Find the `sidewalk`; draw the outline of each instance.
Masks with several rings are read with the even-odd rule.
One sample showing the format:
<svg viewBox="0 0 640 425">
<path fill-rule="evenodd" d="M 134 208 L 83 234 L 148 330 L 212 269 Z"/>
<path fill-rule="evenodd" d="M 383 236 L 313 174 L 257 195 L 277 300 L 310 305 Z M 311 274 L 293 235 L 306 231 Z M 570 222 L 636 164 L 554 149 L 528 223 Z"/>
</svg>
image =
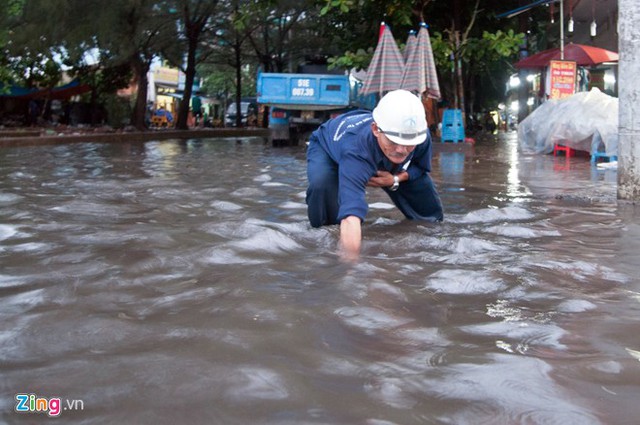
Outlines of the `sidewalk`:
<svg viewBox="0 0 640 425">
<path fill-rule="evenodd" d="M 0 131 L 0 147 L 11 147 L 88 142 L 111 143 L 174 139 L 208 138 L 243 137 L 256 137 L 269 138 L 269 130 L 261 128 L 205 128 L 184 130 L 162 129 L 162 130 L 102 132 L 91 129 L 72 129 L 68 131 L 57 133 L 53 132 L 49 133 L 26 128 L 22 130 L 10 131 Z"/>
</svg>

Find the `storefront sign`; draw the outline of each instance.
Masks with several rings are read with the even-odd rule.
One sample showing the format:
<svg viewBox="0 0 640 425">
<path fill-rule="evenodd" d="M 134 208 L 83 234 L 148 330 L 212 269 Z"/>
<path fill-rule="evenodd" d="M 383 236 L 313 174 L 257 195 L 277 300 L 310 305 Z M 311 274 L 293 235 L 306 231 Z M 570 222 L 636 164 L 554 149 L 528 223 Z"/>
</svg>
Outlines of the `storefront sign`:
<svg viewBox="0 0 640 425">
<path fill-rule="evenodd" d="M 576 70 L 576 62 L 572 61 L 551 61 L 549 66 L 550 78 L 550 99 L 561 99 L 573 95 L 575 92 Z"/>
</svg>

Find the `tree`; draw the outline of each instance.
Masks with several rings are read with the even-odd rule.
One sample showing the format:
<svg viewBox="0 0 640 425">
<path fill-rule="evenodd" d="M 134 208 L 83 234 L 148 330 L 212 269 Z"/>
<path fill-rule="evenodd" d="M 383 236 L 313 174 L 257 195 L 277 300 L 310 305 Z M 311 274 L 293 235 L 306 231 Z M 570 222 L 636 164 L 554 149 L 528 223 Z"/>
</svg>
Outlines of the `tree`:
<svg viewBox="0 0 640 425">
<path fill-rule="evenodd" d="M 248 43 L 251 33 L 256 30 L 254 19 L 255 10 L 259 10 L 259 5 L 249 2 L 242 2 L 238 0 L 232 0 L 223 4 L 215 38 L 212 44 L 212 54 L 207 61 L 208 65 L 216 69 L 216 75 L 234 75 L 230 80 L 234 89 L 234 97 L 237 111 L 241 111 L 241 96 L 246 93 L 243 82 L 247 80 L 247 73 L 255 74 L 256 69 L 254 56 L 250 54 Z M 236 127 L 241 125 L 241 114 L 236 114 Z"/>
<path fill-rule="evenodd" d="M 24 0 L 7 0 L 5 5 L 0 8 L 0 46 L 4 46 L 0 52 L 0 92 L 11 83 L 15 76 L 10 66 L 10 61 L 11 57 L 10 50 L 7 48 L 10 44 L 11 33 L 17 28 L 18 18 L 21 14 L 24 6 Z"/>
<path fill-rule="evenodd" d="M 348 48 L 330 60 L 335 66 L 366 68 L 377 39 L 377 27 L 382 19 L 391 26 L 402 47 L 405 38 L 401 36 L 420 22 L 428 22 L 437 69 L 443 99 L 465 111 L 473 111 L 476 104 L 486 107 L 492 101 L 495 105 L 503 94 L 502 86 L 496 82 L 505 80 L 512 67 L 508 62 L 515 57 L 524 36 L 510 28 L 511 22 L 495 20 L 495 14 L 504 2 L 496 0 L 478 0 L 471 2 L 457 0 L 452 3 L 429 0 L 398 0 L 383 2 L 376 0 L 325 0 L 324 15 L 328 20 L 335 23 L 332 27 Z M 370 19 L 362 19 L 365 12 Z M 378 21 L 369 17 L 380 16 Z M 475 89 L 482 86 L 481 92 Z M 368 34 L 364 39 L 361 34 Z"/>
<path fill-rule="evenodd" d="M 185 84 L 182 99 L 179 106 L 176 128 L 181 129 L 188 129 L 187 123 L 190 103 L 198 64 L 206 60 L 207 56 L 211 54 L 211 46 L 207 38 L 212 38 L 216 26 L 218 7 L 218 0 L 175 0 L 164 2 L 164 11 L 177 17 L 177 24 L 180 30 L 177 44 L 162 51 L 171 64 L 184 72 L 185 76 Z"/>
<path fill-rule="evenodd" d="M 132 124 L 139 129 L 146 129 L 145 119 L 148 84 L 147 76 L 153 61 L 163 49 L 170 45 L 176 38 L 175 26 L 169 16 L 160 9 L 155 0 L 111 0 L 110 8 L 113 12 L 106 14 L 102 13 L 102 8 L 95 8 L 90 14 L 94 23 L 101 22 L 97 35 L 98 47 L 112 54 L 110 58 L 116 65 L 127 63 L 131 66 L 137 88 L 134 108 L 132 114 Z M 84 0 L 73 0 L 82 3 Z"/>
<path fill-rule="evenodd" d="M 145 129 L 145 115 L 147 91 L 147 74 L 151 63 L 157 56 L 163 47 L 175 41 L 175 27 L 160 12 L 155 0 L 111 0 L 105 9 L 103 0 L 23 0 L 20 17 L 18 21 L 20 31 L 12 31 L 11 40 L 12 58 L 35 58 L 38 63 L 42 57 L 48 58 L 55 63 L 63 62 L 72 68 L 69 73 L 87 76 L 91 71 L 96 72 L 119 69 L 126 65 L 133 70 L 134 81 L 137 85 L 135 104 L 132 114 L 131 122 L 139 129 Z M 87 63 L 85 54 L 89 51 L 96 52 L 96 64 Z M 113 92 L 119 87 L 110 87 Z"/>
</svg>

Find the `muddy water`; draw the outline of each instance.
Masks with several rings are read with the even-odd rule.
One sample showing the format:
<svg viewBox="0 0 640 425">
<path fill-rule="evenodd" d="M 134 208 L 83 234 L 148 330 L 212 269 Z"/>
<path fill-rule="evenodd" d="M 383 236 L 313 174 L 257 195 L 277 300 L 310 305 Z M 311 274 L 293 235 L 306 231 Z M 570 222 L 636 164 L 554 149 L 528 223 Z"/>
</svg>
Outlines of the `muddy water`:
<svg viewBox="0 0 640 425">
<path fill-rule="evenodd" d="M 450 144 L 435 147 L 433 176 L 441 192 L 446 212 L 444 224 L 405 222 L 381 191 L 372 191 L 362 258 L 356 265 L 344 264 L 336 255 L 337 228 L 311 229 L 306 222 L 304 147 L 271 148 L 260 140 L 200 140 L 121 144 L 81 144 L 0 150 L 0 423 L 29 423 L 47 421 L 47 413 L 16 413 L 18 394 L 61 399 L 60 416 L 65 423 L 350 424 L 637 424 L 640 407 L 640 283 L 638 262 L 640 215 L 615 200 L 615 171 L 598 171 L 584 158 L 525 157 L 518 153 L 513 135 L 483 140 L 474 147 Z"/>
</svg>

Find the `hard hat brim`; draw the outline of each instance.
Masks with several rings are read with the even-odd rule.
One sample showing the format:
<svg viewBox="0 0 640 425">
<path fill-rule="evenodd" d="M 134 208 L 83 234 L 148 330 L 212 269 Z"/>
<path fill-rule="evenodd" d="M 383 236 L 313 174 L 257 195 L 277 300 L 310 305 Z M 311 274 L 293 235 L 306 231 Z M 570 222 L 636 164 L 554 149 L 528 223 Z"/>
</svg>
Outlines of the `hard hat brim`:
<svg viewBox="0 0 640 425">
<path fill-rule="evenodd" d="M 427 138 L 427 134 L 428 130 L 426 129 L 417 133 L 413 133 L 409 134 L 405 133 L 388 132 L 381 129 L 382 133 L 390 139 L 394 143 L 399 145 L 408 146 L 415 146 L 425 142 Z"/>
</svg>

